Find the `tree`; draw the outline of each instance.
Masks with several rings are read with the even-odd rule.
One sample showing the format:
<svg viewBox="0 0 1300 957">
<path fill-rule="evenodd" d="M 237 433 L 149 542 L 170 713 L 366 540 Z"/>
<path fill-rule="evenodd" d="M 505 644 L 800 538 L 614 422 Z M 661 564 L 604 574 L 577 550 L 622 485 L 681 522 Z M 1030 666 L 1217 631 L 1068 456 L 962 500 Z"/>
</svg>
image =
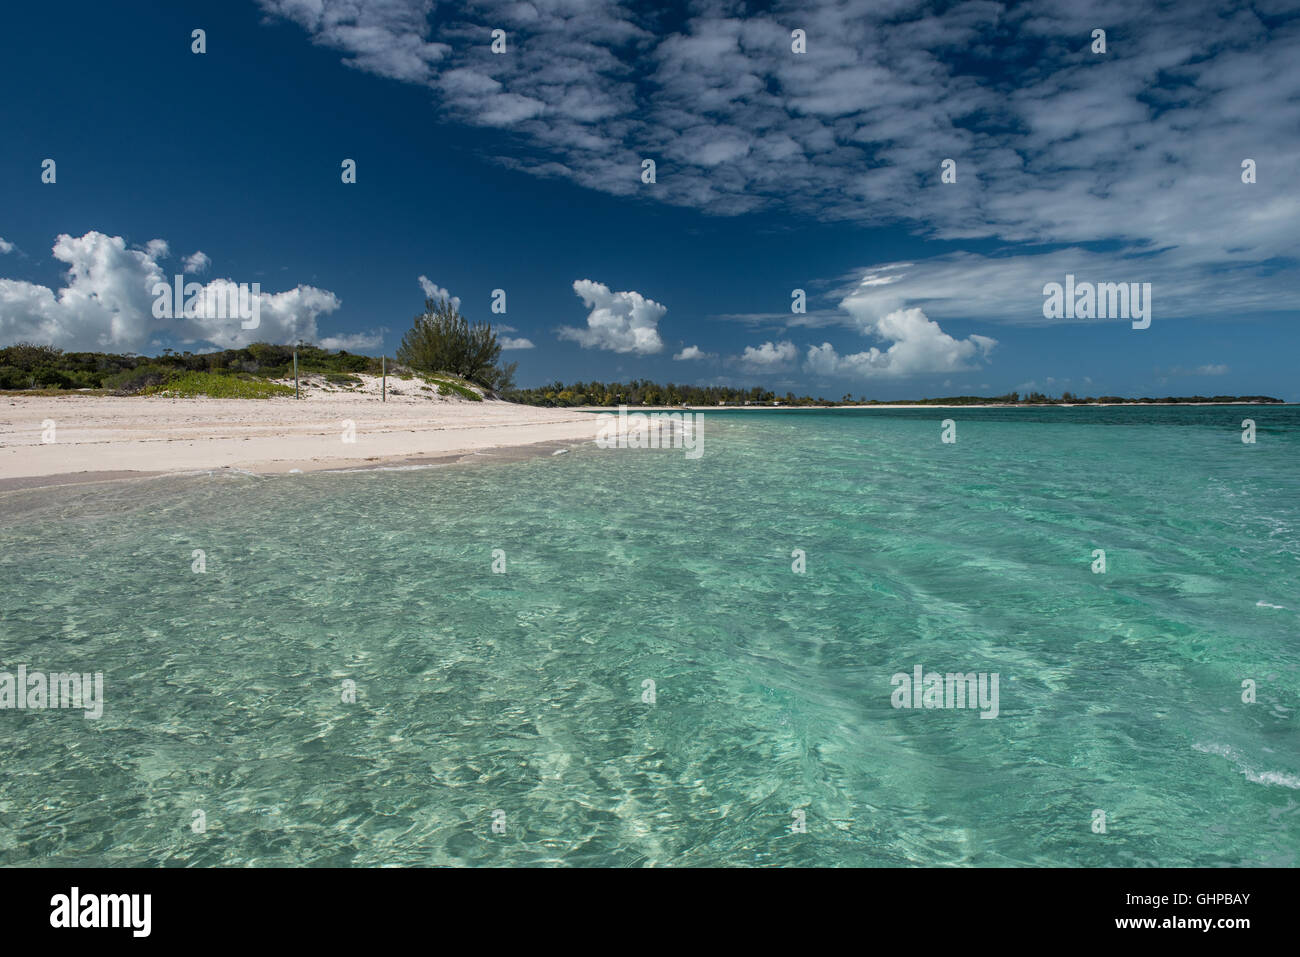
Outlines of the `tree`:
<svg viewBox="0 0 1300 957">
<path fill-rule="evenodd" d="M 428 373 L 451 373 L 495 392 L 501 392 L 513 388 L 516 363 L 499 364 L 502 347 L 490 325 L 482 322 L 471 325 L 446 298 L 437 301 L 425 299 L 425 312 L 416 316 L 411 330 L 404 336 L 396 355 L 399 362 L 415 370 Z"/>
<path fill-rule="evenodd" d="M 62 350 L 51 346 L 39 345 L 27 342 L 20 342 L 0 350 L 0 365 L 6 365 L 30 372 L 40 367 L 47 366 L 53 367 L 58 365 Z"/>
</svg>

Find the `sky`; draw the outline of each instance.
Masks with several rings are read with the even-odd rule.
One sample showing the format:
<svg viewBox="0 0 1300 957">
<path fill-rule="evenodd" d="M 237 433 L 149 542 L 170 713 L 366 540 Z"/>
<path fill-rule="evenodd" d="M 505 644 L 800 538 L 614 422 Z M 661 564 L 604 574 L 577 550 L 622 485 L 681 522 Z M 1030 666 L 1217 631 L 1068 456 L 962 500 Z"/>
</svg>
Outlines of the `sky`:
<svg viewBox="0 0 1300 957">
<path fill-rule="evenodd" d="M 1300 344 L 1300 3 L 988 2 L 610 3 L 581 0 L 436 4 L 430 0 L 233 0 L 181 3 L 5 4 L 0 26 L 0 346 L 23 340 L 105 352 L 207 351 L 260 341 L 299 342 L 392 357 L 427 295 L 455 297 L 467 319 L 495 324 L 521 384 L 637 378 L 881 399 L 1035 391 L 1100 395 L 1264 394 L 1300 401 L 1294 361 Z M 260 326 L 214 316 L 154 318 L 155 284 L 182 274 L 185 282 L 260 284 Z M 1114 283 L 1139 296 L 1146 316 L 1050 310 L 1051 285 L 1068 283 L 1076 288 Z"/>
</svg>

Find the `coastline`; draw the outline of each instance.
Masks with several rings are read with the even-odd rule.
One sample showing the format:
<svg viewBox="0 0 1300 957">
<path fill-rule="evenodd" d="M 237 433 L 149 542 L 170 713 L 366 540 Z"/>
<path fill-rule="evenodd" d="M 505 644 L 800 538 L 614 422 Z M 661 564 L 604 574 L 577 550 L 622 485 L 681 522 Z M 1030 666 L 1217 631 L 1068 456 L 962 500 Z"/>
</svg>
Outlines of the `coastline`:
<svg viewBox="0 0 1300 957">
<path fill-rule="evenodd" d="M 303 400 L 89 396 L 72 394 L 57 396 L 10 395 L 0 406 L 0 492 L 15 490 L 229 470 L 263 474 L 415 467 L 452 464 L 476 455 L 502 461 L 550 454 L 576 443 L 594 440 L 604 420 L 597 413 L 615 414 L 616 408 L 597 406 L 550 408 L 486 399 L 481 402 L 400 398 L 381 403 L 373 394 L 310 396 Z M 989 404 L 887 404 L 839 406 L 650 406 L 629 408 L 629 412 L 793 412 L 842 408 L 863 410 L 1041 408 L 1166 407 L 1170 404 L 1132 402 L 1025 405 Z M 1274 403 L 1241 402 L 1237 403 L 1176 403 L 1180 405 L 1270 405 Z M 55 441 L 41 441 L 52 421 Z M 356 440 L 343 439 L 349 422 Z"/>
<path fill-rule="evenodd" d="M 788 411 L 845 409 L 860 410 L 955 409 L 1005 409 L 1161 407 L 1240 406 L 1285 407 L 1296 403 L 1280 402 L 1241 401 L 1237 402 L 1129 402 L 1117 403 L 1085 402 L 1063 403 L 892 403 L 833 405 L 737 405 L 715 406 L 691 405 L 669 406 L 629 406 L 628 411 L 653 411 L 657 412 L 688 411 L 700 412 L 711 411 Z M 591 413 L 617 413 L 618 406 L 574 406 L 563 408 Z"/>
<path fill-rule="evenodd" d="M 498 401 L 381 402 L 369 397 L 341 397 L 328 401 L 74 396 L 10 396 L 0 407 L 0 491 L 231 469 L 261 474 L 449 464 L 470 455 L 487 454 L 495 458 L 543 454 L 559 445 L 594 439 L 599 420 L 582 411 L 537 408 Z M 53 441 L 41 441 L 49 432 L 48 423 L 53 423 Z"/>
</svg>

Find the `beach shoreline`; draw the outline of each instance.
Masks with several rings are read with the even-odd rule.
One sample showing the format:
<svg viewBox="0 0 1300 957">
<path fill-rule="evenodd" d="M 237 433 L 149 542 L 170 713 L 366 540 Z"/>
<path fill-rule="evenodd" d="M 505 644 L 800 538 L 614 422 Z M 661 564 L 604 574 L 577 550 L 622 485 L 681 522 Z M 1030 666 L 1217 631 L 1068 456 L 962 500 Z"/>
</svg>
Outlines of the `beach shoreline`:
<svg viewBox="0 0 1300 957">
<path fill-rule="evenodd" d="M 140 397 L 11 395 L 0 403 L 0 491 L 5 490 L 227 470 L 266 474 L 449 464 L 471 455 L 526 457 L 595 438 L 599 420 L 583 411 L 539 408 L 498 401 L 381 402 L 370 396 L 339 396 L 323 401 Z"/>
<path fill-rule="evenodd" d="M 594 441 L 605 420 L 596 413 L 617 414 L 617 408 L 594 406 L 550 408 L 486 399 L 482 401 L 392 397 L 385 403 L 369 393 L 324 395 L 314 393 L 301 400 L 278 398 L 263 400 L 85 395 L 8 395 L 0 403 L 0 491 L 230 470 L 261 474 L 354 470 L 451 464 L 472 456 L 513 459 L 553 453 L 577 443 Z M 828 409 L 939 410 L 1014 408 L 1168 407 L 1165 403 L 1131 403 L 1041 405 L 976 404 L 813 406 L 665 406 L 629 408 L 629 412 L 791 412 Z M 1182 405 L 1220 405 L 1225 403 L 1178 403 Z"/>
</svg>

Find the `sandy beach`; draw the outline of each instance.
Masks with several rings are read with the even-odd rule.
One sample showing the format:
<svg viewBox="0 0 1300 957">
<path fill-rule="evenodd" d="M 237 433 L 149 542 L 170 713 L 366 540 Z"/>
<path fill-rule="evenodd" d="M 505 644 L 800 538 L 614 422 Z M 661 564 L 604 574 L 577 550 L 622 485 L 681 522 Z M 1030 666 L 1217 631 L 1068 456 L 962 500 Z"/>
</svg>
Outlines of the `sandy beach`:
<svg viewBox="0 0 1300 957">
<path fill-rule="evenodd" d="M 449 461 L 468 453 L 526 447 L 538 443 L 573 443 L 595 438 L 597 417 L 579 411 L 546 409 L 503 402 L 391 395 L 386 403 L 367 391 L 327 393 L 313 389 L 301 400 L 281 398 L 261 400 L 190 398 L 83 396 L 5 396 L 0 402 L 0 489 L 228 468 L 267 473 Z"/>
</svg>

